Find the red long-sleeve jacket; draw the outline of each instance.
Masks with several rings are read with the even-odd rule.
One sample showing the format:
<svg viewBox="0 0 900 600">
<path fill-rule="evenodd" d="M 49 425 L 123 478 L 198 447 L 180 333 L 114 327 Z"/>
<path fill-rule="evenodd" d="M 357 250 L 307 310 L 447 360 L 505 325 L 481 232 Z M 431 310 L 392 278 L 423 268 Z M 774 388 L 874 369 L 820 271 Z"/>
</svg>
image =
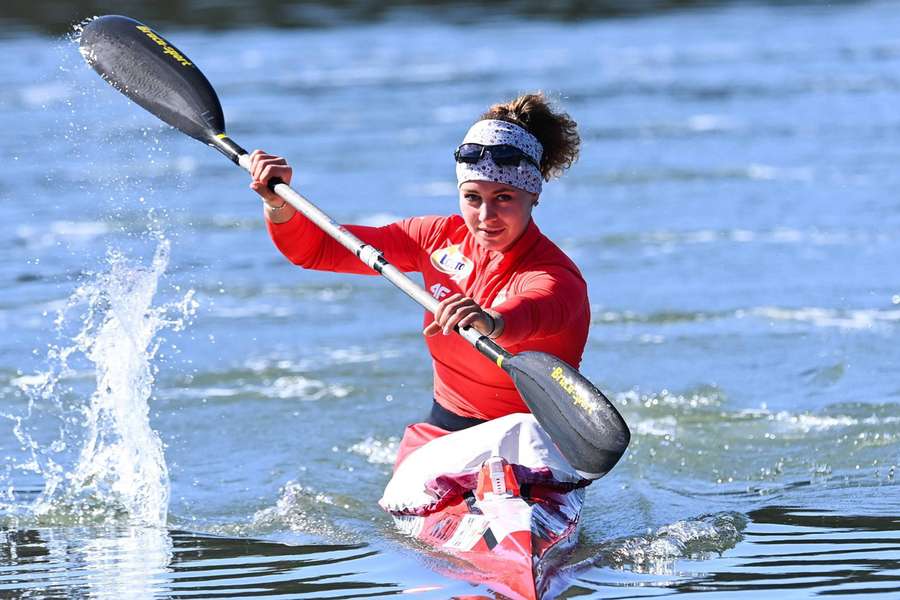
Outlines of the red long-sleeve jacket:
<svg viewBox="0 0 900 600">
<path fill-rule="evenodd" d="M 345 227 L 363 241 L 382 251 L 386 259 L 400 270 L 421 272 L 427 289 L 439 300 L 457 291 L 471 298 L 484 308 L 491 308 L 503 317 L 504 332 L 495 341 L 513 354 L 532 349 L 553 354 L 578 368 L 587 338 L 590 316 L 586 284 L 574 263 L 530 221 L 522 237 L 504 253 L 484 249 L 473 238 L 459 215 L 445 217 L 415 217 L 380 227 L 350 225 Z M 434 364 L 434 397 L 442 406 L 459 415 L 490 420 L 513 412 L 528 412 L 512 382 L 506 374 L 459 336 L 439 334 L 426 339 Z M 377 274 L 299 213 L 284 224 L 268 223 L 269 232 L 277 248 L 293 263 L 308 269 L 373 275 Z M 433 321 L 432 314 L 425 312 L 425 326 Z"/>
</svg>

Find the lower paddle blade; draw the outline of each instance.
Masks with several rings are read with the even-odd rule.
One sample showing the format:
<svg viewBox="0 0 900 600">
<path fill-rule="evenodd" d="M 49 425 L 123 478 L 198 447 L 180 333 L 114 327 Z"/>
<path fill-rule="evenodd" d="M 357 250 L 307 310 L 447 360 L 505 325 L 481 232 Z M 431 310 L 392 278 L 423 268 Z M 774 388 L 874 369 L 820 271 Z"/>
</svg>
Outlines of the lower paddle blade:
<svg viewBox="0 0 900 600">
<path fill-rule="evenodd" d="M 180 51 L 153 30 L 137 21 L 124 16 L 108 15 L 91 20 L 83 28 L 80 41 L 80 51 L 89 65 L 114 87 L 138 104 L 168 124 L 205 143 L 213 143 L 216 135 L 224 133 L 224 116 L 216 93 L 202 72 Z"/>
<path fill-rule="evenodd" d="M 524 352 L 503 360 L 502 367 L 508 372 L 528 407 L 575 469 L 588 479 L 596 479 L 607 473 L 622 456 L 630 440 L 630 433 L 626 424 L 616 409 L 600 390 L 567 363 L 551 355 L 538 352 Z"/>
</svg>

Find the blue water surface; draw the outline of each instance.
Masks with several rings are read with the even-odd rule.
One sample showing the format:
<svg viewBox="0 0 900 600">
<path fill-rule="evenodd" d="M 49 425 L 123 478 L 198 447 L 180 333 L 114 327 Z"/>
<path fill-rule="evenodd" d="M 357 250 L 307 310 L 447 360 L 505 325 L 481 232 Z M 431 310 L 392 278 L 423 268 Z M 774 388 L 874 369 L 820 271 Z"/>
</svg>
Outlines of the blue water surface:
<svg viewBox="0 0 900 600">
<path fill-rule="evenodd" d="M 883 594 L 897 589 L 900 576 L 897 469 L 900 432 L 897 335 L 900 324 L 900 79 L 900 11 L 894 2 L 782 5 L 741 4 L 624 18 L 557 20 L 514 15 L 458 25 L 433 13 L 322 28 L 175 29 L 162 31 L 201 67 L 220 95 L 231 136 L 242 145 L 283 154 L 296 166 L 295 187 L 341 222 L 377 224 L 412 215 L 456 212 L 452 152 L 469 124 L 492 103 L 543 89 L 579 122 L 582 156 L 565 177 L 547 185 L 535 217 L 541 229 L 577 262 L 589 285 L 593 318 L 582 371 L 616 402 L 633 431 L 632 445 L 619 467 L 589 490 L 579 546 L 552 595 L 560 597 L 630 597 L 717 591 L 745 599 L 773 590 L 787 599 L 824 594 Z M 115 92 L 84 65 L 72 41 L 33 34 L 1 39 L 0 92 L 0 332 L 0 450 L 6 544 L 0 552 L 0 590 L 21 595 L 123 594 L 132 597 L 176 597 L 201 589 L 210 597 L 250 593 L 313 598 L 395 594 L 406 588 L 436 598 L 491 591 L 457 580 L 399 537 L 377 505 L 404 425 L 423 417 L 431 400 L 431 366 L 420 332 L 423 311 L 381 279 L 299 271 L 273 249 L 245 174 L 211 150 L 162 124 Z M 161 438 L 170 485 L 164 524 L 137 523 L 118 510 L 113 490 L 39 515 L 30 509 L 53 473 L 62 478 L 79 464 L 98 367 L 77 344 L 101 335 L 84 316 L 145 309 L 106 299 L 88 307 L 73 300 L 84 286 L 124 301 L 130 291 L 109 292 L 113 264 L 128 279 L 147 272 L 162 243 L 169 255 L 152 302 L 161 325 L 150 346 L 132 351 L 152 365 L 147 375 L 126 380 L 148 387 L 149 425 Z M 59 375 L 59 351 L 74 347 L 56 389 L 34 396 L 35 377 Z M 128 368 L 128 350 L 104 355 L 113 372 Z"/>
</svg>

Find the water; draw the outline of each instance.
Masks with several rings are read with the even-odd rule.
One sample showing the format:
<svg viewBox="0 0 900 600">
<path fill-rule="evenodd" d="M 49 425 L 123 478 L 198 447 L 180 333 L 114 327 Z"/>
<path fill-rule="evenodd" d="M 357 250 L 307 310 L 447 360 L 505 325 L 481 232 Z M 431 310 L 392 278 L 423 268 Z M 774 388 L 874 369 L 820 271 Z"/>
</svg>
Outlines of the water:
<svg viewBox="0 0 900 600">
<path fill-rule="evenodd" d="M 611 474 L 589 490 L 579 546 L 553 591 L 555 597 L 627 597 L 728 592 L 727 597 L 887 594 L 900 588 L 897 469 L 900 416 L 896 339 L 900 315 L 900 176 L 896 168 L 900 10 L 886 2 L 782 7 L 746 4 L 620 19 L 544 20 L 517 14 L 459 26 L 435 8 L 412 23 L 398 19 L 307 29 L 162 30 L 206 72 L 222 99 L 231 134 L 240 144 L 285 153 L 297 167 L 297 187 L 342 222 L 375 223 L 414 214 L 446 214 L 455 209 L 451 152 L 471 119 L 496 100 L 539 87 L 560 94 L 586 139 L 582 157 L 565 179 L 547 186 L 536 217 L 541 228 L 578 262 L 590 286 L 594 320 L 582 370 L 618 404 L 635 434 L 627 456 Z M 294 270 L 271 247 L 245 176 L 216 153 L 162 126 L 103 84 L 66 40 L 25 34 L 0 40 L 8 60 L 0 66 L 0 148 L 6 160 L 0 175 L 0 438 L 3 543 L 0 547 L 0 595 L 29 596 L 227 597 L 245 594 L 315 598 L 395 595 L 407 590 L 427 599 L 492 592 L 453 578 L 439 562 L 401 540 L 377 506 L 403 426 L 423 415 L 430 402 L 430 366 L 419 333 L 422 313 L 384 281 Z"/>
<path fill-rule="evenodd" d="M 59 518 L 61 512 L 77 519 L 107 519 L 120 512 L 133 522 L 157 526 L 165 525 L 169 498 L 169 479 L 160 437 L 149 425 L 147 402 L 154 382 L 150 361 L 159 349 L 160 339 L 155 335 L 162 327 L 180 328 L 196 308 L 190 292 L 175 306 L 150 307 L 160 276 L 168 264 L 169 243 L 163 239 L 158 247 L 149 270 L 130 266 L 120 254 L 111 251 L 107 260 L 110 269 L 77 289 L 57 318 L 57 330 L 64 332 L 69 313 L 80 308 L 79 331 L 71 338 L 74 344 L 66 348 L 52 347 L 48 355 L 53 368 L 39 377 L 14 380 L 29 398 L 26 421 L 15 416 L 17 440 L 30 451 L 30 461 L 18 468 L 43 475 L 44 483 L 39 497 L 28 509 L 35 515 Z M 63 391 L 62 384 L 79 376 L 70 359 L 82 356 L 94 365 L 96 387 L 87 404 L 80 403 L 75 387 Z M 40 444 L 29 429 L 39 427 L 38 412 L 47 405 L 62 421 L 59 437 L 47 447 Z M 81 436 L 73 470 L 52 455 L 62 453 Z M 165 318 L 175 308 L 174 320 Z"/>
</svg>

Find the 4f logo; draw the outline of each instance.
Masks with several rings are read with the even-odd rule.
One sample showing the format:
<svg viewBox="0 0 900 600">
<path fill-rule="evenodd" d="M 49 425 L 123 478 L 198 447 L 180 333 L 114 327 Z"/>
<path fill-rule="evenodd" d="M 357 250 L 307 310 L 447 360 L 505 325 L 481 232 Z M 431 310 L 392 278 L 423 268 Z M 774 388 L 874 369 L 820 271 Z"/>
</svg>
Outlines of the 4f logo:
<svg viewBox="0 0 900 600">
<path fill-rule="evenodd" d="M 435 299 L 439 301 L 443 299 L 451 290 L 439 283 L 438 283 L 431 286 L 430 289 L 432 295 Z"/>
</svg>

